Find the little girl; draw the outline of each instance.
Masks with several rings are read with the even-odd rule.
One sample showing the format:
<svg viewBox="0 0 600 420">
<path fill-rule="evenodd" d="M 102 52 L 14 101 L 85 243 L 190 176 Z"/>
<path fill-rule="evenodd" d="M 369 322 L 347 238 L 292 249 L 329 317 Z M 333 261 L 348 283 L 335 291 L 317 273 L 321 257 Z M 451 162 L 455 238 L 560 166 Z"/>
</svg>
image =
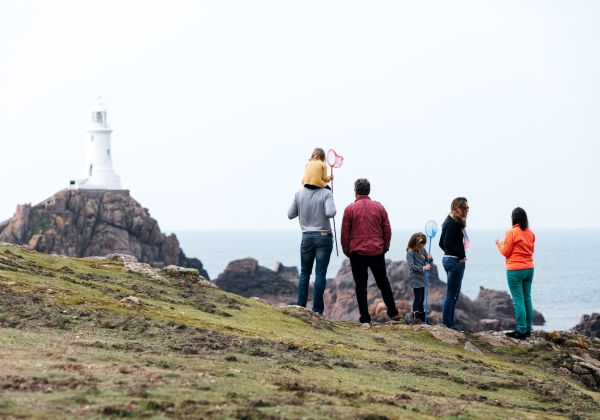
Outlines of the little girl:
<svg viewBox="0 0 600 420">
<path fill-rule="evenodd" d="M 427 238 L 423 233 L 419 232 L 412 235 L 407 246 L 407 254 L 406 258 L 409 268 L 409 273 L 408 277 L 410 284 L 414 291 L 413 314 L 413 322 L 425 322 L 424 304 L 425 292 L 425 272 L 430 270 L 432 258 L 431 254 L 426 254 L 425 249 Z"/>
<path fill-rule="evenodd" d="M 306 166 L 304 176 L 301 183 L 306 187 L 312 189 L 328 187 L 327 184 L 334 176 L 327 176 L 327 168 L 325 162 L 325 153 L 323 149 L 319 148 L 315 148 Z"/>
</svg>

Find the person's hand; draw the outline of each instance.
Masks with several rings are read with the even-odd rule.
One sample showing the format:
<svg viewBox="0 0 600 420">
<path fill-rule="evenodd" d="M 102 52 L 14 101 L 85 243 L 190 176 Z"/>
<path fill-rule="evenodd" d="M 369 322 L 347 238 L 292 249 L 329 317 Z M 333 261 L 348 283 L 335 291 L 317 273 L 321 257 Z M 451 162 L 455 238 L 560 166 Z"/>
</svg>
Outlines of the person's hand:
<svg viewBox="0 0 600 420">
<path fill-rule="evenodd" d="M 330 177 L 330 180 L 333 180 L 334 178 L 334 177 L 332 174 Z"/>
<path fill-rule="evenodd" d="M 430 253 L 427 254 L 427 259 L 428 259 L 432 261 L 433 259 L 432 254 Z"/>
<path fill-rule="evenodd" d="M 458 261 L 462 263 L 466 262 L 467 258 L 467 257 L 462 258 L 464 259 L 462 259 Z"/>
<path fill-rule="evenodd" d="M 429 264 L 428 264 L 424 266 L 423 270 L 425 271 L 429 271 L 431 269 L 431 265 Z"/>
<path fill-rule="evenodd" d="M 499 237 L 498 239 L 497 237 L 495 241 L 495 242 L 497 246 L 500 242 Z"/>
</svg>

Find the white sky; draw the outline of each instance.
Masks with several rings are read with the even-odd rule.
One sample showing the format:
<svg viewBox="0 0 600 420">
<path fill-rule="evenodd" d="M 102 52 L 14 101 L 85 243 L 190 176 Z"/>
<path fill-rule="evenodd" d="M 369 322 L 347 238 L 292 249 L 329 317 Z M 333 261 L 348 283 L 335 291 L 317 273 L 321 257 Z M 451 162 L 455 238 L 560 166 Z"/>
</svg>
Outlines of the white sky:
<svg viewBox="0 0 600 420">
<path fill-rule="evenodd" d="M 301 1 L 186 1 L 24 1 L 0 2 L 0 101 L 1 181 L 0 220 L 12 217 L 17 203 L 38 202 L 62 188 L 83 170 L 85 133 L 91 107 L 99 94 L 108 102 L 109 122 L 113 127 L 113 161 L 123 183 L 166 229 L 297 229 L 297 221 L 289 222 L 285 215 L 313 147 L 336 148 L 346 159 L 335 175 L 336 203 L 340 212 L 353 199 L 352 186 L 358 176 L 372 181 L 372 197 L 386 205 L 394 228 L 421 228 L 430 217 L 442 221 L 454 196 L 469 197 L 472 228 L 508 227 L 512 208 L 518 205 L 527 209 L 533 227 L 556 228 L 600 227 L 599 165 L 600 147 L 600 2 L 594 1 Z"/>
</svg>

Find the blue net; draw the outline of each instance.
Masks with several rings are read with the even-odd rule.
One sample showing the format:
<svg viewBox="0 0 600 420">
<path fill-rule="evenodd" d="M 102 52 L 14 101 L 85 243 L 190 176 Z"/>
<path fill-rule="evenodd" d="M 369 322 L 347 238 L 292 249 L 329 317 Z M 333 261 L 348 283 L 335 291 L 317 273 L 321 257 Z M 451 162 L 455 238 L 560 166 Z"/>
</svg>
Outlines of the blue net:
<svg viewBox="0 0 600 420">
<path fill-rule="evenodd" d="M 425 230 L 425 234 L 430 238 L 432 238 L 436 236 L 438 230 L 438 226 L 436 222 L 433 220 L 431 220 L 426 223 Z"/>
</svg>

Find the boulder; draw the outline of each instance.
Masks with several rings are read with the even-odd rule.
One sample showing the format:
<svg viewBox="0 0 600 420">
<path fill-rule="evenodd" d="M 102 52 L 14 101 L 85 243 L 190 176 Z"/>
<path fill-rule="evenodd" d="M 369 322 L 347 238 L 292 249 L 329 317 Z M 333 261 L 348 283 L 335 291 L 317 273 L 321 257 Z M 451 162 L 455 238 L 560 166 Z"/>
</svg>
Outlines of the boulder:
<svg viewBox="0 0 600 420">
<path fill-rule="evenodd" d="M 579 332 L 589 337 L 593 337 L 600 338 L 600 313 L 593 313 L 590 315 L 586 314 L 581 317 L 580 322 L 571 330 Z"/>
<path fill-rule="evenodd" d="M 289 278 L 289 270 L 282 270 L 287 272 L 282 274 L 259 265 L 257 260 L 250 258 L 244 259 L 236 260 L 229 263 L 224 272 L 220 274 L 215 282 L 221 289 L 246 297 L 257 297 L 267 302 L 277 305 L 284 305 L 296 303 L 297 284 Z"/>
</svg>

